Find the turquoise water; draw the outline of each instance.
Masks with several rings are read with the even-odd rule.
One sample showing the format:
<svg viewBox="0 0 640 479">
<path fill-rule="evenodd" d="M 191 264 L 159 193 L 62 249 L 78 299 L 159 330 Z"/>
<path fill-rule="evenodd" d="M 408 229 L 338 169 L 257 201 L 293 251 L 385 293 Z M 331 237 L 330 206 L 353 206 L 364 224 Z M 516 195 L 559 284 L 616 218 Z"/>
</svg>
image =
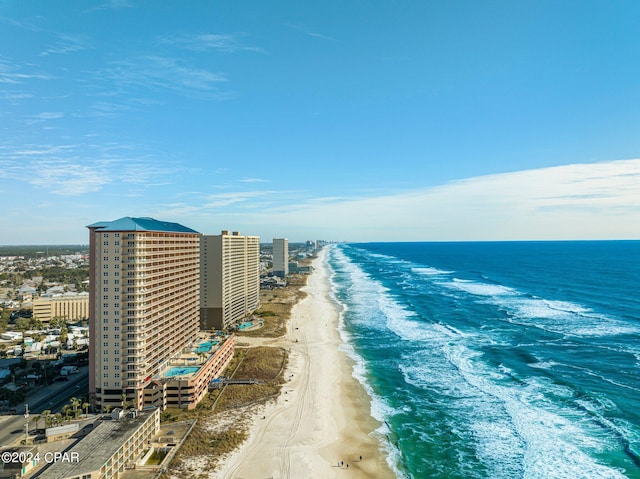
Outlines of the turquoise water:
<svg viewBox="0 0 640 479">
<path fill-rule="evenodd" d="M 218 344 L 218 341 L 209 341 L 201 343 L 200 343 L 198 347 L 193 350 L 197 353 L 205 353 L 210 351 L 211 347 Z"/>
<path fill-rule="evenodd" d="M 245 323 L 241 323 L 238 327 L 239 330 L 241 330 L 249 328 L 253 326 L 253 323 L 251 322 L 243 322 Z"/>
<path fill-rule="evenodd" d="M 403 243 L 340 245 L 329 248 L 328 261 L 332 275 L 332 294 L 342 306 L 341 329 L 348 353 L 357 361 L 356 374 L 372 396 L 372 412 L 384 425 L 379 431 L 399 477 L 424 478 L 558 479 L 640 478 L 640 242 L 424 243 Z"/>
<path fill-rule="evenodd" d="M 170 378 L 172 377 L 188 375 L 192 374 L 196 372 L 201 368 L 193 366 L 176 366 L 170 368 L 164 373 L 164 377 Z"/>
</svg>

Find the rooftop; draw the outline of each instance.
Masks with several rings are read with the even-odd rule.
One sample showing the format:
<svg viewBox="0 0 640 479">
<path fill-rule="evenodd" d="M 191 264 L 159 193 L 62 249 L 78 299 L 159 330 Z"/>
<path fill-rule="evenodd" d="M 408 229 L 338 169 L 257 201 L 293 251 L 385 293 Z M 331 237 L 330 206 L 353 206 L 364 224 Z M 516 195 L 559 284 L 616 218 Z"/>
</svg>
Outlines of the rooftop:
<svg viewBox="0 0 640 479">
<path fill-rule="evenodd" d="M 100 469 L 118 450 L 135 431 L 147 421 L 154 411 L 143 411 L 138 413 L 138 418 L 130 419 L 98 421 L 91 432 L 68 451 L 68 453 L 78 453 L 79 462 L 56 462 L 46 470 L 44 477 L 51 479 L 67 478 L 74 475 L 81 476 Z"/>
<path fill-rule="evenodd" d="M 105 221 L 94 223 L 86 227 L 102 231 L 151 231 L 170 232 L 193 233 L 198 233 L 197 231 L 177 223 L 162 221 L 147 217 L 141 217 L 137 218 L 129 217 L 125 217 L 112 221 Z"/>
</svg>

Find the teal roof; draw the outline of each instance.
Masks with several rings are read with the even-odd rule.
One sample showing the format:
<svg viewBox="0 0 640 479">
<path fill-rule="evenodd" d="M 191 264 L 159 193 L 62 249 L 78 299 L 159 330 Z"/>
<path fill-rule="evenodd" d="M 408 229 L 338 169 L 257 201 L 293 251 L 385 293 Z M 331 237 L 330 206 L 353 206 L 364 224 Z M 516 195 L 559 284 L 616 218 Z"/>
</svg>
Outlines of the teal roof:
<svg viewBox="0 0 640 479">
<path fill-rule="evenodd" d="M 198 233 L 197 231 L 177 223 L 162 221 L 147 217 L 134 218 L 132 217 L 124 217 L 113 221 L 107 221 L 99 222 L 86 226 L 89 228 L 94 228 L 101 231 L 153 231 L 170 232 L 193 233 Z"/>
</svg>

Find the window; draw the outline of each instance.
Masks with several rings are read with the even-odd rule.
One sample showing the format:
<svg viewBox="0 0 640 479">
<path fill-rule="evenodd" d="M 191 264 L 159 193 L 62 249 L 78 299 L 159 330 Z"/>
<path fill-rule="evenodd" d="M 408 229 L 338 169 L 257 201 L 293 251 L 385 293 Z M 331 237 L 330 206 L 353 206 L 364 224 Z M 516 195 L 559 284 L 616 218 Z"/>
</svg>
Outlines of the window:
<svg viewBox="0 0 640 479">
<path fill-rule="evenodd" d="M 103 287 L 103 292 L 108 292 L 109 288 L 105 287 L 104 289 Z"/>
<path fill-rule="evenodd" d="M 108 326 L 104 326 L 103 329 L 103 331 L 108 331 L 109 330 Z"/>
<path fill-rule="evenodd" d="M 120 386 L 120 382 L 115 381 L 117 382 L 114 383 L 114 387 L 118 387 Z"/>
<path fill-rule="evenodd" d="M 106 270 L 104 273 L 103 271 L 103 276 L 109 276 L 109 274 Z"/>
<path fill-rule="evenodd" d="M 103 300 L 108 300 L 109 298 L 109 296 L 108 295 L 104 295 L 103 298 Z"/>
<path fill-rule="evenodd" d="M 109 307 L 108 303 L 104 303 L 103 306 L 103 308 L 108 308 Z"/>
<path fill-rule="evenodd" d="M 108 269 L 109 267 L 109 265 L 108 264 L 104 264 L 103 267 L 103 269 Z"/>
<path fill-rule="evenodd" d="M 103 347 L 108 347 L 109 345 L 109 343 L 108 342 L 104 342 L 103 345 Z"/>
<path fill-rule="evenodd" d="M 115 279 L 117 280 L 114 280 L 114 284 L 119 284 L 119 280 Z M 117 274 L 116 275 L 117 277 Z"/>
<path fill-rule="evenodd" d="M 108 246 L 109 245 L 108 241 L 104 241 L 103 244 L 103 246 Z"/>
<path fill-rule="evenodd" d="M 120 367 L 121 366 L 118 365 L 114 366 L 114 369 L 117 371 L 121 370 L 120 369 Z M 118 375 L 117 377 L 119 377 Z"/>
<path fill-rule="evenodd" d="M 121 377 L 120 376 L 120 374 L 118 373 L 114 373 L 114 377 L 117 378 Z"/>
<path fill-rule="evenodd" d="M 120 233 L 115 233 L 114 236 L 116 238 L 120 238 Z"/>
<path fill-rule="evenodd" d="M 103 384 L 104 387 L 108 387 L 109 385 L 110 384 L 106 381 L 104 381 Z"/>
<path fill-rule="evenodd" d="M 108 256 L 104 256 L 103 259 L 103 261 L 109 261 L 109 260 Z"/>
<path fill-rule="evenodd" d="M 109 321 L 108 318 L 104 318 L 103 321 L 103 323 L 108 324 Z"/>
<path fill-rule="evenodd" d="M 121 288 L 118 287 L 114 288 L 115 293 L 116 292 L 118 292 L 121 290 L 119 289 Z"/>
<path fill-rule="evenodd" d="M 114 259 L 114 261 L 120 261 L 120 258 L 117 256 L 115 256 Z"/>
<path fill-rule="evenodd" d="M 103 378 L 108 379 L 109 375 L 108 373 L 104 373 L 103 376 Z"/>
<path fill-rule="evenodd" d="M 105 279 L 104 281 L 103 279 L 103 284 L 106 285 L 110 284 L 109 283 L 109 281 Z"/>
<path fill-rule="evenodd" d="M 109 366 L 107 365 L 103 365 L 103 370 L 108 370 L 109 368 Z"/>
<path fill-rule="evenodd" d="M 114 337 L 114 339 L 119 339 L 120 338 L 119 334 L 115 334 Z"/>
</svg>

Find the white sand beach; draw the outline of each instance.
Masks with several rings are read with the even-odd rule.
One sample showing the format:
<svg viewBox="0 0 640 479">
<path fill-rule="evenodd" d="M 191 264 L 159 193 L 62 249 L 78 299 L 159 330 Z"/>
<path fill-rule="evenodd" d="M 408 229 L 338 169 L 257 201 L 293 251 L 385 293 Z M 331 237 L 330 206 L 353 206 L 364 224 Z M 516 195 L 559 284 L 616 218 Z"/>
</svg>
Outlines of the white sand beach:
<svg viewBox="0 0 640 479">
<path fill-rule="evenodd" d="M 352 375 L 353 361 L 339 350 L 340 340 L 337 330 L 339 312 L 329 297 L 328 271 L 324 263 L 327 250 L 323 250 L 314 262 L 315 269 L 304 289 L 309 295 L 293 308 L 287 336 L 264 344 L 272 344 L 290 348 L 289 364 L 286 374 L 288 379 L 278 400 L 268 405 L 256 414 L 248 440 L 236 451 L 226 458 L 213 477 L 254 479 L 275 478 L 391 478 L 396 477 L 387 464 L 384 451 L 376 433 L 372 433 L 380 424 L 370 416 L 370 400 L 363 387 Z"/>
</svg>

